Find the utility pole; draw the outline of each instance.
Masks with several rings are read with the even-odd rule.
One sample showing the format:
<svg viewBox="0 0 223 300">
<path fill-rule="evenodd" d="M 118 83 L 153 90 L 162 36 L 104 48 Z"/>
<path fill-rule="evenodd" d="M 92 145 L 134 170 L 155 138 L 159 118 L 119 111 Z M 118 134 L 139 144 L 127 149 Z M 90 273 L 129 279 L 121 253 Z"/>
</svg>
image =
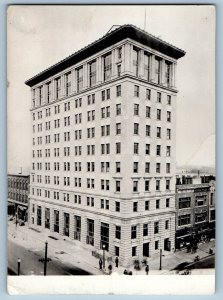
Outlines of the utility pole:
<svg viewBox="0 0 223 300">
<path fill-rule="evenodd" d="M 21 260 L 19 257 L 17 260 L 17 267 L 18 265 L 17 273 L 18 277 L 20 274 L 20 266 Z"/>
<path fill-rule="evenodd" d="M 104 244 L 102 245 L 103 251 L 103 269 L 105 269 L 105 245 Z"/>
<path fill-rule="evenodd" d="M 162 270 L 162 249 L 160 249 L 160 265 L 159 270 Z"/>
<path fill-rule="evenodd" d="M 45 244 L 45 252 L 44 267 L 44 276 L 46 276 L 47 270 L 47 255 L 48 245 L 48 241 L 46 241 Z"/>
</svg>

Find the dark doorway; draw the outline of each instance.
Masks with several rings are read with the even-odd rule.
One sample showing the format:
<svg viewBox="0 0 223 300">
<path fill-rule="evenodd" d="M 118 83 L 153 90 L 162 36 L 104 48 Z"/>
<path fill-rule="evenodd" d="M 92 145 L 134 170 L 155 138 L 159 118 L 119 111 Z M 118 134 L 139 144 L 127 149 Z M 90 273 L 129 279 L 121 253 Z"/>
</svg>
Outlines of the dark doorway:
<svg viewBox="0 0 223 300">
<path fill-rule="evenodd" d="M 149 257 L 149 243 L 144 243 L 143 246 L 143 256 L 145 257 Z"/>
<path fill-rule="evenodd" d="M 166 238 L 165 240 L 164 238 L 164 250 L 166 251 L 170 251 L 171 249 L 171 243 L 169 239 L 170 238 Z"/>
</svg>

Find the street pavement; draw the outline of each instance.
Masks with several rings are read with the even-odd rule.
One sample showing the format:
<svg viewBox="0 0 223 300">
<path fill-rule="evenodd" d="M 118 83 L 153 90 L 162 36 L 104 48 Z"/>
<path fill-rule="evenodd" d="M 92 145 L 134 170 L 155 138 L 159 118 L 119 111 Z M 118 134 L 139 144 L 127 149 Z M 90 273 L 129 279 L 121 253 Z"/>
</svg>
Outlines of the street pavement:
<svg viewBox="0 0 223 300">
<path fill-rule="evenodd" d="M 48 255 L 53 261 L 61 263 L 60 268 L 60 272 L 66 270 L 65 266 L 69 266 L 68 269 L 78 268 L 91 274 L 98 275 L 109 274 L 107 261 L 105 270 L 99 270 L 99 263 L 98 258 L 95 258 L 92 254 L 91 249 L 82 244 L 78 241 L 72 241 L 61 235 L 58 240 L 56 240 L 49 238 L 50 232 L 48 231 L 40 232 L 30 229 L 27 225 L 23 226 L 18 226 L 16 227 L 14 221 L 8 221 L 8 240 L 30 252 L 34 252 L 43 257 L 44 249 L 46 239 L 48 242 Z M 159 270 L 160 264 L 160 255 L 157 254 L 147 260 L 150 268 L 149 274 L 155 275 L 166 274 L 176 274 L 177 272 L 172 270 L 179 264 L 185 262 L 192 263 L 197 255 L 201 258 L 208 257 L 210 247 L 215 253 L 215 241 L 212 240 L 206 243 L 201 243 L 198 245 L 198 249 L 196 253 L 187 253 L 186 249 L 185 249 L 171 253 L 163 250 L 162 261 L 162 270 Z M 126 270 L 131 271 L 133 275 L 145 275 L 145 266 L 140 270 L 135 270 L 133 266 L 132 266 Z M 120 265 L 116 269 L 114 262 L 112 273 L 123 274 L 125 268 Z M 203 274 L 213 274 L 214 270 L 213 269 L 209 270 L 206 269 L 201 271 L 194 270 L 193 273 L 196 274 L 199 272 Z M 17 262 L 18 254 L 12 253 L 10 257 L 10 261 L 13 257 Z M 59 265 L 56 265 L 55 269 L 51 271 L 53 275 Z M 35 269 L 36 274 L 42 273 Z M 23 258 L 21 264 L 21 272 L 22 270 Z M 51 267 L 53 268 L 53 263 Z"/>
<path fill-rule="evenodd" d="M 21 262 L 20 275 L 43 275 L 44 263 L 38 260 L 44 257 L 44 251 L 42 250 L 35 252 L 25 248 L 11 240 L 8 240 L 8 267 L 11 272 L 17 274 L 18 270 L 17 258 L 21 258 Z M 85 271 L 73 266 L 70 264 L 64 264 L 57 260 L 53 259 L 47 263 L 47 275 L 89 275 L 89 273 Z"/>
</svg>

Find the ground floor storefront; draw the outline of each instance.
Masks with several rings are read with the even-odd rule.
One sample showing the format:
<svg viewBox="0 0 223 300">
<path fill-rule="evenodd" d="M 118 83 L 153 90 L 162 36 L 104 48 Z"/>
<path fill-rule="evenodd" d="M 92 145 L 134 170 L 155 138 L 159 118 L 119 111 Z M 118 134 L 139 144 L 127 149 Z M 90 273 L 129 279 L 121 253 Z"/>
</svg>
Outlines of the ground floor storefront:
<svg viewBox="0 0 223 300">
<path fill-rule="evenodd" d="M 82 209 L 78 210 L 70 207 L 30 200 L 29 227 L 41 231 L 48 231 L 49 236 L 56 238 L 61 235 L 66 239 L 78 241 L 97 255 L 105 255 L 111 259 L 118 257 L 123 266 L 130 266 L 135 260 L 143 261 L 155 254 L 159 253 L 161 249 L 165 251 L 174 252 L 175 226 L 175 217 L 174 213 L 168 213 L 160 215 L 143 216 L 137 219 L 131 218 L 120 218 L 96 212 L 92 212 Z"/>
</svg>

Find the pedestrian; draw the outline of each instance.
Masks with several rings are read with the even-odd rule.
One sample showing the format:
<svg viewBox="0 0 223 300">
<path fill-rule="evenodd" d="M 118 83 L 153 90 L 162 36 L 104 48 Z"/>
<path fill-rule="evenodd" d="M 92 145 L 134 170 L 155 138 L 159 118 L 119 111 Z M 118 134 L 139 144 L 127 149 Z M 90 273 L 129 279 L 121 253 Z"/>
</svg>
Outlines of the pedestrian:
<svg viewBox="0 0 223 300">
<path fill-rule="evenodd" d="M 145 270 L 147 276 L 149 272 L 149 265 L 147 264 Z"/>
<path fill-rule="evenodd" d="M 115 264 L 118 269 L 119 260 L 117 256 L 115 259 Z"/>
<path fill-rule="evenodd" d="M 102 270 L 102 262 L 103 264 L 101 257 L 99 260 L 99 269 Z"/>
</svg>

